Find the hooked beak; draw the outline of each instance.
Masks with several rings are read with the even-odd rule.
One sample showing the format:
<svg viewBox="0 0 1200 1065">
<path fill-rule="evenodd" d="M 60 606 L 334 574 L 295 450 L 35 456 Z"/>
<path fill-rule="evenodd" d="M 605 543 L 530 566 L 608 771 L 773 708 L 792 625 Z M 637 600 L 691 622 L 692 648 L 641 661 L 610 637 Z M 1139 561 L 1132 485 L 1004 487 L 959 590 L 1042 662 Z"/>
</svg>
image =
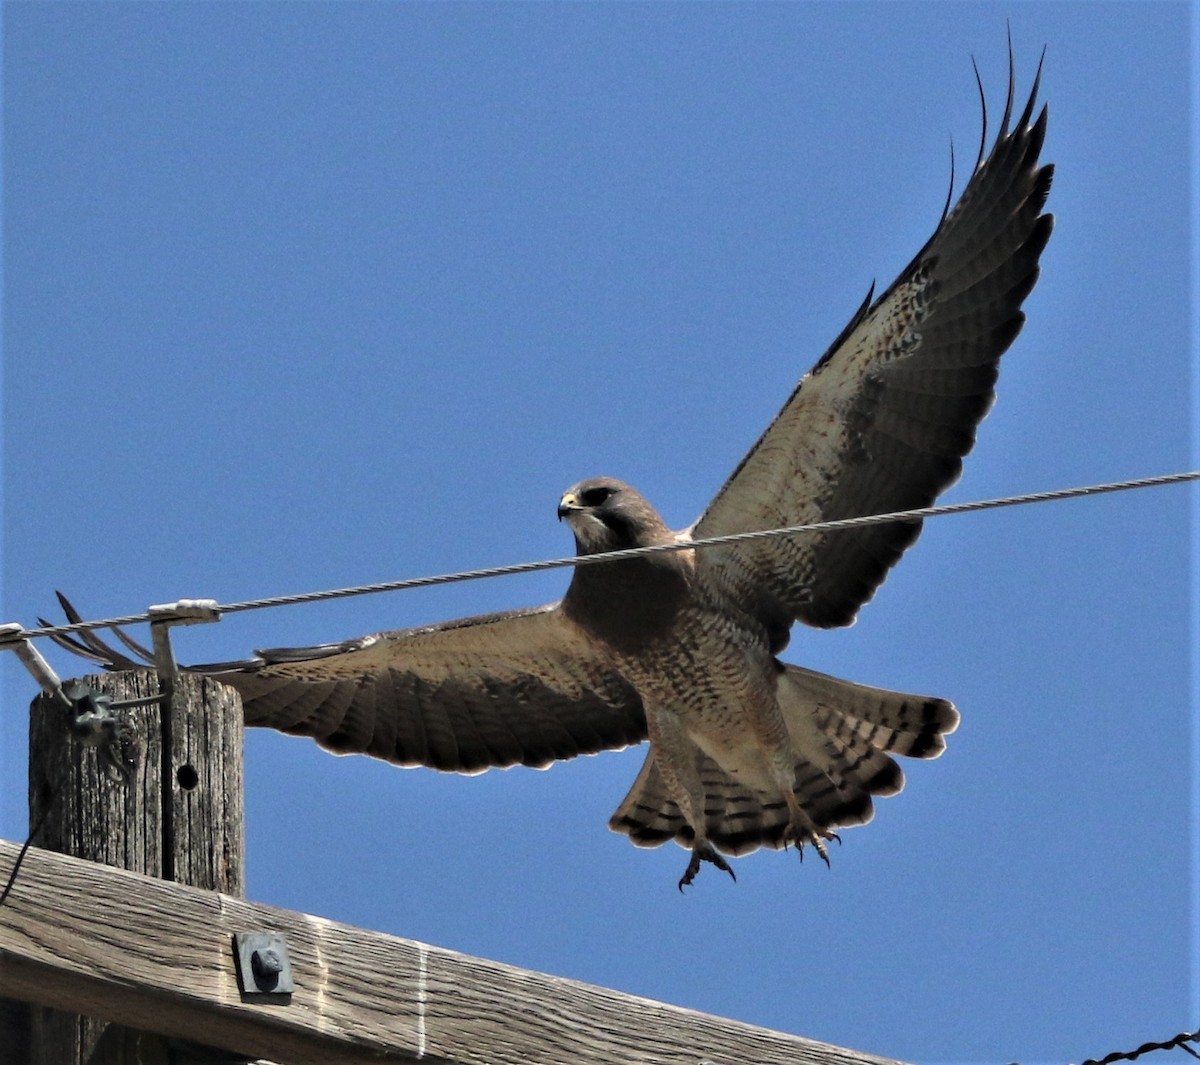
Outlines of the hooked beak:
<svg viewBox="0 0 1200 1065">
<path fill-rule="evenodd" d="M 568 491 L 560 500 L 557 510 L 557 516 L 560 521 L 572 513 L 583 509 L 574 493 Z"/>
</svg>

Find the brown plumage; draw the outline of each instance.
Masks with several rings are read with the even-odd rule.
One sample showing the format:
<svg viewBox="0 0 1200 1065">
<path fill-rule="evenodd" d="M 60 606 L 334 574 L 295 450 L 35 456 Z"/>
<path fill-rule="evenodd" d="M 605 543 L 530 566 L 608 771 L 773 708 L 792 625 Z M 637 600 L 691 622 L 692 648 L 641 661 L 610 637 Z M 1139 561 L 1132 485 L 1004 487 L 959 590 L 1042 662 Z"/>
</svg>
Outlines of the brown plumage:
<svg viewBox="0 0 1200 1065">
<path fill-rule="evenodd" d="M 543 607 L 479 617 L 315 647 L 261 651 L 250 660 L 194 668 L 216 675 L 242 693 L 247 724 L 308 736 L 331 749 L 465 774 L 517 763 L 532 766 L 651 740 L 645 765 L 609 825 L 647 847 L 673 839 L 692 850 L 680 887 L 690 882 L 704 860 L 732 872 L 724 857 L 763 847 L 811 844 L 823 858 L 834 829 L 870 820 L 873 797 L 895 794 L 904 778 L 892 755 L 927 758 L 939 755 L 959 716 L 949 701 L 862 686 L 785 664 L 778 659 L 794 621 L 822 627 L 848 625 L 921 529 L 910 522 L 667 553 L 576 568 L 563 601 Z M 882 297 L 865 302 L 690 529 L 672 533 L 637 491 L 609 477 L 582 481 L 558 505 L 583 554 L 926 506 L 957 477 L 992 400 L 999 361 L 1024 324 L 1020 305 L 1033 287 L 1053 219 L 1043 212 L 1053 168 L 1039 165 L 1047 111 L 1033 118 L 1038 82 L 1013 127 L 1011 59 L 1008 101 L 996 140 L 930 239 Z M 81 649 L 119 667 L 129 662 L 89 635 Z"/>
</svg>

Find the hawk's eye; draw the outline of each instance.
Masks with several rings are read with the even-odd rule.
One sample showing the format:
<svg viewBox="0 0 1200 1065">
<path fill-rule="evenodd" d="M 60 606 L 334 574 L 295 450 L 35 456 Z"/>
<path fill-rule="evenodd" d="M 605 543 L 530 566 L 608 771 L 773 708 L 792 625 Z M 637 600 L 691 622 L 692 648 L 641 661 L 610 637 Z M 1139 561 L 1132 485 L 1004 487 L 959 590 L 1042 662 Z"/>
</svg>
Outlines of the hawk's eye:
<svg viewBox="0 0 1200 1065">
<path fill-rule="evenodd" d="M 588 489 L 580 494 L 580 500 L 586 507 L 595 507 L 604 503 L 613 493 L 613 489 L 606 486 L 601 486 Z"/>
</svg>

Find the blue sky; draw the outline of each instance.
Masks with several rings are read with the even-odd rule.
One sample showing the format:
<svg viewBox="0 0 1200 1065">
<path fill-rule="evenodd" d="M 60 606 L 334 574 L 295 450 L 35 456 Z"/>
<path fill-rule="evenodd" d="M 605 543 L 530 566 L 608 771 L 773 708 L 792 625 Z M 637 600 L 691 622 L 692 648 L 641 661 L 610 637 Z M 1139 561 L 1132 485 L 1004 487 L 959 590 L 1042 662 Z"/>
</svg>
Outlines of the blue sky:
<svg viewBox="0 0 1200 1065">
<path fill-rule="evenodd" d="M 961 164 L 974 158 L 980 114 L 970 57 L 976 56 L 994 118 L 1003 107 L 1008 19 L 1023 96 L 1044 46 L 1056 230 L 976 450 L 947 499 L 965 500 L 1196 468 L 1195 134 L 1196 9 L 1184 4 L 346 4 L 8 4 L 4 9 L 4 617 L 33 625 L 61 587 L 91 616 L 128 613 L 185 596 L 228 601 L 569 554 L 572 542 L 553 514 L 562 488 L 586 475 L 614 474 L 636 485 L 676 527 L 691 522 L 876 279 L 885 286 L 929 235 L 945 197 L 952 139 Z M 786 658 L 860 681 L 953 698 L 964 718 L 943 759 L 910 767 L 908 787 L 833 851 L 831 868 L 768 851 L 737 862 L 737 885 L 707 869 L 685 897 L 675 890 L 686 852 L 637 850 L 604 826 L 640 766 L 640 750 L 468 779 L 330 756 L 308 742 L 256 731 L 247 740 L 248 881 L 252 898 L 912 1062 L 1067 1062 L 1198 1026 L 1194 489 L 1174 488 L 934 520 L 851 630 L 795 633 Z M 568 578 L 561 572 L 229 617 L 176 635 L 179 658 L 209 661 L 558 598 Z M 0 837 L 24 838 L 28 676 L 5 655 L 0 723 Z M 46 650 L 64 677 L 80 664 Z"/>
</svg>

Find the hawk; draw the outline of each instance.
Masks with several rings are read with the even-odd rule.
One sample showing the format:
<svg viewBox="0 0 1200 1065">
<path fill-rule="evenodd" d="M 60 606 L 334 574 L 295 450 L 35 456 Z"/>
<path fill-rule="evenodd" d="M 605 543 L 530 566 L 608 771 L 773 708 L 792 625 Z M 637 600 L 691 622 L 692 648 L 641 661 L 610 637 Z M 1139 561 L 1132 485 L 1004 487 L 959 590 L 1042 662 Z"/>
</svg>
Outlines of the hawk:
<svg viewBox="0 0 1200 1065">
<path fill-rule="evenodd" d="M 685 546 L 701 538 L 928 506 L 957 476 L 993 399 L 999 361 L 1023 326 L 1022 304 L 1034 286 L 1053 218 L 1044 212 L 1053 166 L 1038 164 L 1046 128 L 1046 108 L 1033 118 L 1041 71 L 1015 124 L 1011 49 L 1007 100 L 1000 129 L 986 158 L 986 101 L 979 152 L 972 174 L 953 210 L 949 198 L 932 236 L 883 295 L 867 298 L 693 525 L 673 532 L 634 488 L 608 476 L 583 480 L 562 494 L 557 513 L 570 526 L 580 556 L 652 545 L 685 545 L 677 550 L 576 567 L 561 602 L 310 647 L 263 650 L 243 661 L 192 667 L 235 688 L 243 698 L 246 724 L 311 737 L 330 750 L 466 774 L 515 765 L 545 767 L 556 761 L 650 741 L 645 763 L 609 825 L 642 847 L 673 840 L 691 851 L 679 888 L 690 884 L 705 861 L 734 875 L 726 858 L 764 847 L 812 847 L 824 861 L 836 828 L 869 822 L 875 797 L 898 793 L 904 778 L 893 756 L 935 758 L 960 718 L 947 700 L 865 686 L 786 663 L 780 657 L 795 621 L 821 628 L 848 626 L 922 528 L 917 520 L 805 533 L 699 548 Z M 120 669 L 133 663 L 89 634 L 79 646 Z"/>
</svg>

